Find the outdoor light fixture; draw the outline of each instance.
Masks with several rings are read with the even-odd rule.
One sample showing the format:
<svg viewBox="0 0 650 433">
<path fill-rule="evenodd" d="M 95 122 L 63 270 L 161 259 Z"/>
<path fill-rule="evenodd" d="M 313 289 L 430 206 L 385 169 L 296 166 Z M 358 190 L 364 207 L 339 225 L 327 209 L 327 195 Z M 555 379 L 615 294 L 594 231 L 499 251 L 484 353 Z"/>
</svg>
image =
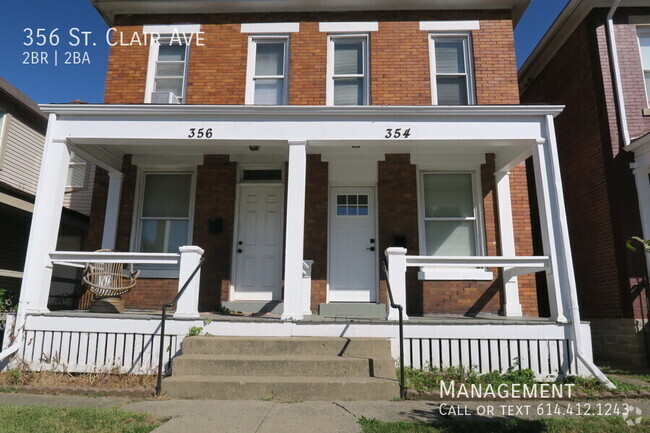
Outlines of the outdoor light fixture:
<svg viewBox="0 0 650 433">
<path fill-rule="evenodd" d="M 254 152 L 259 151 L 260 147 L 259 145 L 252 145 L 248 147 L 250 148 L 249 149 Z"/>
</svg>

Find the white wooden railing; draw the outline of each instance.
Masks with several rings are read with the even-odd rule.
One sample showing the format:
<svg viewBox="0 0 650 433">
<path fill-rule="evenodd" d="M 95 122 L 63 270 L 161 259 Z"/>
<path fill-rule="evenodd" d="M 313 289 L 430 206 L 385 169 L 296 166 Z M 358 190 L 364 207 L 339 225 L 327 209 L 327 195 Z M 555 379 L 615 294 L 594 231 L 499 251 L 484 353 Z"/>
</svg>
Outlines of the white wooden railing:
<svg viewBox="0 0 650 433">
<path fill-rule="evenodd" d="M 204 252 L 199 246 L 183 246 L 179 248 L 179 253 L 142 253 L 120 252 L 80 252 L 56 251 L 49 254 L 51 263 L 55 265 L 69 266 L 83 268 L 89 263 L 119 263 L 139 265 L 161 265 L 179 267 L 178 282 L 178 289 L 182 287 L 196 267 Z M 179 299 L 174 316 L 176 318 L 199 318 L 198 301 L 200 282 L 200 270 Z"/>
<path fill-rule="evenodd" d="M 387 249 L 385 253 L 388 261 L 388 278 L 397 304 L 406 305 L 406 273 L 407 267 L 414 267 L 427 268 L 431 267 L 446 268 L 502 268 L 504 284 L 521 275 L 546 270 L 549 266 L 549 258 L 545 256 L 517 256 L 513 257 L 495 256 L 406 256 L 407 249 L 393 247 Z M 397 320 L 398 313 L 397 309 L 389 308 L 388 320 Z M 509 293 L 505 295 L 518 297 L 518 293 Z M 408 320 L 408 316 L 404 313 L 404 320 Z"/>
</svg>

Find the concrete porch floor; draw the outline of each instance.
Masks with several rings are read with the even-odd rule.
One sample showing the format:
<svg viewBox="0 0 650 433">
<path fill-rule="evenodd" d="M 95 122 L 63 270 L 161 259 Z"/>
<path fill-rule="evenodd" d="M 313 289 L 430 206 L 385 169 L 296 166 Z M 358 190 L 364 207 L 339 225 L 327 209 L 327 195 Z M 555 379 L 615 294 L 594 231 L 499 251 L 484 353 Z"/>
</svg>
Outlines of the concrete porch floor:
<svg viewBox="0 0 650 433">
<path fill-rule="evenodd" d="M 403 323 L 413 325 L 476 325 L 499 324 L 499 325 L 554 324 L 549 318 L 539 317 L 509 317 L 490 314 L 481 314 L 474 316 L 468 316 L 449 314 L 439 314 L 441 315 L 409 316 L 409 320 Z M 55 317 L 77 317 L 122 319 L 156 319 L 161 317 L 161 310 L 127 310 L 122 314 L 102 313 L 93 313 L 86 310 L 61 310 L 48 312 L 44 315 Z M 208 319 L 214 322 L 254 322 L 258 323 L 271 322 L 282 322 L 279 315 L 271 314 L 227 314 L 212 312 L 201 312 L 200 320 Z M 304 318 L 297 323 L 322 324 L 342 323 L 375 324 L 397 323 L 380 318 L 311 315 Z M 173 313 L 169 313 L 168 320 L 198 320 L 196 319 L 173 319 Z"/>
</svg>

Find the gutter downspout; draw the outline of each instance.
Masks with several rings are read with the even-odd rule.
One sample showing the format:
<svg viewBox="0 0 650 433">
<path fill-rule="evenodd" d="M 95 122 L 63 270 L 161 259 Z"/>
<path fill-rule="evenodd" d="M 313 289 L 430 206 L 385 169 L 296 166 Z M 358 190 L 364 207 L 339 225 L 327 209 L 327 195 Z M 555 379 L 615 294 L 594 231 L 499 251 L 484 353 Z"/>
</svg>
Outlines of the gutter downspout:
<svg viewBox="0 0 650 433">
<path fill-rule="evenodd" d="M 608 49 L 613 71 L 613 77 L 614 97 L 616 102 L 616 106 L 618 114 L 618 124 L 624 143 L 624 147 L 627 147 L 631 141 L 627 123 L 627 118 L 625 108 L 625 103 L 619 62 L 617 52 L 617 48 L 613 22 L 613 17 L 621 1 L 622 0 L 615 0 L 607 15 L 606 24 L 606 30 L 608 42 Z"/>
</svg>

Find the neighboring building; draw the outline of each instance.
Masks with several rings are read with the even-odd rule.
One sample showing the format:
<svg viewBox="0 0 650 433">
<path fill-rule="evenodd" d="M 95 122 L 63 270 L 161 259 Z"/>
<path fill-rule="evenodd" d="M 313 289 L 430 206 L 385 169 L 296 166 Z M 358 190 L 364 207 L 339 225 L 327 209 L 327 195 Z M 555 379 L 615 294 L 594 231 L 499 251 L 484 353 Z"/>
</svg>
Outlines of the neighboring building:
<svg viewBox="0 0 650 433">
<path fill-rule="evenodd" d="M 171 301 L 205 252 L 206 264 L 181 297 L 170 327 L 170 351 L 174 353 L 190 326 L 203 326 L 198 312 L 212 312 L 223 306 L 248 312 L 274 312 L 280 316 L 240 320 L 220 316 L 204 329 L 214 335 L 390 337 L 395 345 L 397 309 L 387 308 L 387 285 L 379 263 L 387 256 L 390 286 L 411 319 L 405 330 L 411 365 L 478 365 L 483 372 L 517 366 L 534 368 L 540 375 L 583 372 L 591 356 L 589 327 L 579 321 L 553 125 L 563 107 L 519 105 L 512 26 L 527 4 L 527 0 L 453 2 L 360 0 L 351 5 L 337 1 L 244 2 L 119 2 L 96 0 L 92 2 L 113 28 L 104 104 L 41 106 L 50 116 L 46 170 L 42 174 L 28 256 L 19 324 L 29 339 L 22 356 L 37 368 L 40 348 L 62 342 L 44 356 L 72 360 L 65 368 L 81 370 L 119 360 L 121 370 L 147 369 L 157 357 L 153 335 L 158 331 L 159 315 L 51 314 L 44 303 L 52 265 L 80 265 L 94 261 L 137 262 L 142 272 L 136 288 L 124 297 L 127 307 L 141 313 Z M 86 251 L 107 247 L 119 253 L 56 252 L 52 234 L 60 222 L 51 213 L 62 201 L 65 171 L 72 151 L 102 168 L 97 171 Z M 534 244 L 531 207 L 539 217 L 539 245 Z M 128 44 L 134 40 L 149 40 L 149 45 Z"/>
<path fill-rule="evenodd" d="M 592 1 L 571 0 L 520 70 L 519 77 L 522 101 L 526 103 L 564 104 L 567 108 L 556 118 L 556 128 L 578 292 L 583 317 L 591 322 L 595 356 L 604 361 L 639 366 L 648 365 L 648 268 L 650 257 L 626 250 L 626 241 L 633 236 L 650 237 L 650 7 L 646 1 Z M 612 12 L 611 33 L 608 18 Z"/>
<path fill-rule="evenodd" d="M 20 289 L 31 221 L 44 146 L 47 117 L 33 101 L 5 80 L 0 78 L 0 240 L 0 288 L 17 293 Z M 90 213 L 93 185 L 94 167 L 74 155 L 70 163 L 62 209 L 57 248 L 63 250 L 78 250 L 83 248 Z M 67 270 L 57 271 L 48 304 L 52 309 L 74 306 L 74 291 L 77 278 Z"/>
</svg>

